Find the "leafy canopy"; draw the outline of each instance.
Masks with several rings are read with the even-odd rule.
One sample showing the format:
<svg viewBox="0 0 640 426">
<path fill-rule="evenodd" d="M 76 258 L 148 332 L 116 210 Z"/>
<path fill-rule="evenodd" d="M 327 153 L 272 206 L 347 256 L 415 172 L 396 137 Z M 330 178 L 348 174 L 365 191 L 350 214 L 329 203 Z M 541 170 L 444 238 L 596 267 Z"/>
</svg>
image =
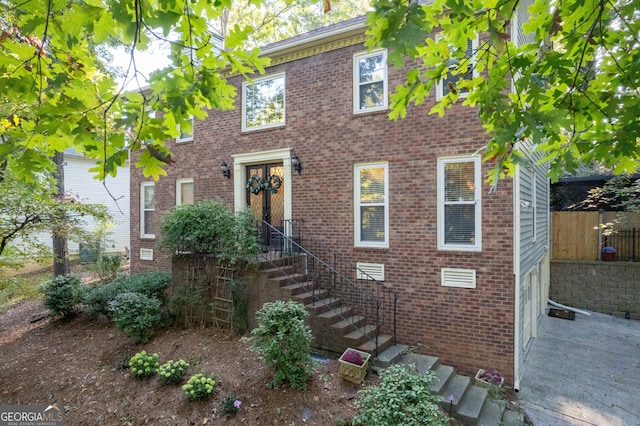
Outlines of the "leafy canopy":
<svg viewBox="0 0 640 426">
<path fill-rule="evenodd" d="M 158 0 L 96 0 L 78 1 L 56 0 L 0 0 L 0 164 L 14 158 L 15 171 L 22 179 L 35 182 L 37 173 L 44 169 L 52 169 L 52 154 L 70 147 L 101 162 L 95 171 L 99 177 L 115 173 L 128 157 L 129 149 L 141 151 L 136 167 L 142 167 L 145 175 L 157 178 L 163 174 L 168 154 L 163 140 L 178 136 L 179 129 L 190 131 L 191 116 L 203 119 L 211 108 L 232 109 L 235 90 L 226 80 L 227 75 L 263 72 L 268 59 L 258 57 L 259 51 L 242 49 L 250 29 L 237 26 L 230 29 L 222 51 L 208 24 L 219 18 L 231 0 L 177 0 L 169 2 Z M 139 89 L 124 94 L 99 58 L 97 45 L 125 45 L 132 54 L 127 80 L 137 80 Z M 144 77 L 137 72 L 136 53 L 148 49 L 155 39 L 171 44 L 170 65 L 149 77 L 148 91 L 140 88 Z M 260 0 L 250 0 L 259 5 Z"/>
<path fill-rule="evenodd" d="M 640 19 L 640 10 L 633 0 L 562 1 L 536 0 L 436 0 L 422 4 L 415 0 L 374 0 L 375 11 L 368 15 L 368 46 L 390 48 L 389 58 L 397 67 L 406 66 L 406 78 L 391 97 L 391 119 L 405 117 L 410 104 L 424 104 L 436 82 L 449 73 L 463 75 L 473 68 L 473 79 L 461 79 L 449 94 L 438 101 L 430 112 L 442 115 L 457 102 L 479 108 L 479 117 L 490 139 L 484 148 L 483 159 L 496 161 L 489 178 L 495 182 L 502 176 L 515 170 L 514 165 L 524 160 L 518 141 L 529 141 L 542 159 L 550 164 L 550 177 L 557 178 L 565 169 L 571 170 L 581 163 L 598 161 L 618 172 L 631 171 L 640 164 Z M 465 57 L 467 39 L 480 38 L 472 61 Z M 518 44 L 511 36 L 511 24 L 523 34 Z M 464 100 L 460 95 L 464 90 L 470 92 Z"/>
</svg>

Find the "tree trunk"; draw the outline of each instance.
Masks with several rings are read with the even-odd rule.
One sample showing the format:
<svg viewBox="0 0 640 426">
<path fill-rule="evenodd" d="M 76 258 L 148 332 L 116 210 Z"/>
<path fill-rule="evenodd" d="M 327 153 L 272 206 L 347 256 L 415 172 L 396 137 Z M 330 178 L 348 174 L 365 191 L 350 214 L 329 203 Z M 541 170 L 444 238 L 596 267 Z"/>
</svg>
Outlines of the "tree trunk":
<svg viewBox="0 0 640 426">
<path fill-rule="evenodd" d="M 54 272 L 54 276 L 58 276 L 65 275 L 70 273 L 70 268 L 68 256 L 68 247 L 67 240 L 59 225 L 55 225 L 53 229 L 53 251 L 54 257 L 53 262 Z M 55 176 L 57 183 L 57 196 L 59 200 L 63 199 L 65 191 L 64 186 L 64 152 L 55 152 L 54 161 L 56 165 L 56 172 Z M 64 216 L 57 218 L 57 223 L 64 223 Z M 64 215 L 64 211 L 60 213 Z"/>
</svg>

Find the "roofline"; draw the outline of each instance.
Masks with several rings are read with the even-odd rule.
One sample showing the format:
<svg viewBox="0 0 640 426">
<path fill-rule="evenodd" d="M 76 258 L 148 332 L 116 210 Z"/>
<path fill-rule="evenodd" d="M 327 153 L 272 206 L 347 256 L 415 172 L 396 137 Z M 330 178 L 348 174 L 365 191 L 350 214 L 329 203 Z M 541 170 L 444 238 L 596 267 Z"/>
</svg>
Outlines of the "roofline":
<svg viewBox="0 0 640 426">
<path fill-rule="evenodd" d="M 280 56 L 305 48 L 327 44 L 333 41 L 343 39 L 350 36 L 364 33 L 367 27 L 366 20 L 366 15 L 362 15 L 351 22 L 343 26 L 339 23 L 336 27 L 325 30 L 319 28 L 317 34 L 313 31 L 278 42 L 264 46 L 261 50 L 261 56 Z"/>
</svg>

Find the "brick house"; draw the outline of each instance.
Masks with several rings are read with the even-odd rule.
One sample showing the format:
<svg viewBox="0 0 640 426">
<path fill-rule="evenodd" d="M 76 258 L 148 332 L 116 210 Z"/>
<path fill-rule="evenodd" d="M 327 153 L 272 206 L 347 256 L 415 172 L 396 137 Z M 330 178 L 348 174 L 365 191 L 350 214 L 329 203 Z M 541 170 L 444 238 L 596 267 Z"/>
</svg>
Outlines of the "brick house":
<svg viewBox="0 0 640 426">
<path fill-rule="evenodd" d="M 427 114 L 446 86 L 441 84 L 424 105 L 412 108 L 406 118 L 395 122 L 388 119 L 389 91 L 403 80 L 403 74 L 386 63 L 386 50 L 366 51 L 364 19 L 353 19 L 267 46 L 262 52 L 273 61 L 264 74 L 247 83 L 240 76 L 229 79 L 238 89 L 234 111 L 209 111 L 208 119 L 194 122 L 192 134 L 167 142 L 176 162 L 166 168 L 168 175 L 155 182 L 144 178 L 140 170 L 131 168 L 131 200 L 131 236 L 131 272 L 171 268 L 171 257 L 154 249 L 158 235 L 154 223 L 162 213 L 181 203 L 209 199 L 220 200 L 237 210 L 250 206 L 258 218 L 274 224 L 300 219 L 306 233 L 355 263 L 360 263 L 397 294 L 396 342 L 416 346 L 419 352 L 436 355 L 472 375 L 479 368 L 498 368 L 516 388 L 531 338 L 535 336 L 537 320 L 544 312 L 548 283 L 548 185 L 544 166 L 521 167 L 514 179 L 501 180 L 499 189 L 491 195 L 485 179 L 489 167 L 475 154 L 487 141 L 474 109 L 458 104 L 442 118 Z M 282 182 L 276 194 L 264 190 L 255 195 L 246 188 L 257 183 L 251 178 L 278 175 Z M 230 179 L 221 174 L 221 162 L 229 164 Z"/>
</svg>

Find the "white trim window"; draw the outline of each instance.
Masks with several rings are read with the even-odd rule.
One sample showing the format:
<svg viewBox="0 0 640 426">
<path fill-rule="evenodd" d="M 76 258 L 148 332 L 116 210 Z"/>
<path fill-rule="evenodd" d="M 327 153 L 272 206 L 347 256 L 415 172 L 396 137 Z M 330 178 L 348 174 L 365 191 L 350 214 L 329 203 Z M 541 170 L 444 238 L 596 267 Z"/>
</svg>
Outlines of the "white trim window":
<svg viewBox="0 0 640 426">
<path fill-rule="evenodd" d="M 387 110 L 388 104 L 387 51 L 383 49 L 371 52 L 359 53 L 355 54 L 353 58 L 353 105 L 354 113 L 359 113 L 382 110 Z"/>
<path fill-rule="evenodd" d="M 142 238 L 155 238 L 156 207 L 155 184 L 154 182 L 141 182 L 140 203 L 140 234 Z"/>
<path fill-rule="evenodd" d="M 244 131 L 283 126 L 285 125 L 285 73 L 281 73 L 262 78 L 255 79 L 251 82 L 244 82 L 242 89 L 242 130 Z"/>
<path fill-rule="evenodd" d="M 355 219 L 355 245 L 362 247 L 372 247 L 387 248 L 389 244 L 389 226 L 388 209 L 389 205 L 388 190 L 388 163 L 379 163 L 363 164 L 355 165 L 354 205 L 355 209 L 354 215 Z"/>
<path fill-rule="evenodd" d="M 194 204 L 194 182 L 192 178 L 185 178 L 181 179 L 176 179 L 176 206 Z"/>
<path fill-rule="evenodd" d="M 479 155 L 471 157 L 446 158 L 438 159 L 438 250 L 481 251 L 481 164 Z"/>
<path fill-rule="evenodd" d="M 180 143 L 184 142 L 193 141 L 194 138 L 193 133 L 194 122 L 194 118 L 193 115 L 190 119 L 191 123 L 191 127 L 190 131 L 184 130 L 186 131 L 182 131 L 179 124 L 178 126 L 178 130 L 180 130 L 180 134 L 176 139 L 176 143 Z"/>
<path fill-rule="evenodd" d="M 436 86 L 436 96 L 438 100 L 450 93 L 452 89 L 456 91 L 459 97 L 464 97 L 468 96 L 468 89 L 459 87 L 458 82 L 463 79 L 470 80 L 476 76 L 475 67 L 475 52 L 478 47 L 478 38 L 467 39 L 467 46 L 462 60 L 454 60 L 456 52 L 452 49 L 451 61 L 456 63 L 449 67 L 449 71 L 445 77 L 437 81 Z M 460 71 L 465 71 L 458 73 L 457 70 L 455 74 L 452 72 L 457 69 L 461 67 Z"/>
</svg>

